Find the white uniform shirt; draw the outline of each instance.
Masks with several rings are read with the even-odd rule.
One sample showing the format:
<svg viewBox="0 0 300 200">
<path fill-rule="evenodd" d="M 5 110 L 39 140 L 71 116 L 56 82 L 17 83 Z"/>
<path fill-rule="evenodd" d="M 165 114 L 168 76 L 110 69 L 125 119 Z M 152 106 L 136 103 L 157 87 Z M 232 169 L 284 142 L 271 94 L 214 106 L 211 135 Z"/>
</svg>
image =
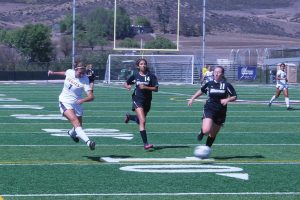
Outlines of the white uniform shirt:
<svg viewBox="0 0 300 200">
<path fill-rule="evenodd" d="M 204 79 L 205 83 L 206 83 L 213 80 L 214 78 L 213 71 L 207 71 L 205 74 Z"/>
<path fill-rule="evenodd" d="M 279 69 L 277 72 L 276 77 L 282 78 L 280 79 L 282 80 L 277 80 L 277 85 L 286 85 L 287 84 L 286 79 L 287 75 L 286 72 L 283 71 Z"/>
<path fill-rule="evenodd" d="M 64 86 L 62 91 L 59 97 L 59 101 L 64 103 L 68 103 L 72 104 L 76 102 L 78 100 L 82 98 L 82 95 L 83 91 L 87 92 L 91 89 L 89 84 L 89 80 L 87 76 L 85 75 L 81 78 L 76 78 L 75 75 L 75 70 L 72 69 L 68 69 L 65 73 L 66 77 L 64 82 Z"/>
</svg>

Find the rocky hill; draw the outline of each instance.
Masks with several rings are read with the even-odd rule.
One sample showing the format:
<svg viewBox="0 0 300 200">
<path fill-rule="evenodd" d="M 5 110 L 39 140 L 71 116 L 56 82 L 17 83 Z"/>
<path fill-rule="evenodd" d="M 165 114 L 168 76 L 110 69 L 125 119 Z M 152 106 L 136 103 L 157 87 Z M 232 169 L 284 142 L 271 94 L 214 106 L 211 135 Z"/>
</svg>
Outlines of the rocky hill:
<svg viewBox="0 0 300 200">
<path fill-rule="evenodd" d="M 275 46 L 280 47 L 286 44 L 299 47 L 300 43 L 300 0 L 253 0 L 249 1 L 241 0 L 206 0 L 206 19 L 207 41 L 208 46 L 213 44 L 217 48 L 228 48 L 228 46 L 260 46 L 269 47 Z M 68 14 L 72 14 L 72 0 L 0 0 L 0 28 L 13 28 L 22 26 L 29 23 L 45 23 L 51 25 L 56 23 Z M 152 24 L 155 28 L 155 32 L 159 32 L 157 12 L 157 6 L 164 8 L 162 12 L 169 12 L 170 20 L 168 30 L 172 33 L 176 30 L 177 6 L 177 0 L 118 0 L 118 5 L 124 7 L 132 18 L 143 15 L 150 19 Z M 203 6 L 201 0 L 180 0 L 180 19 L 181 23 L 201 29 L 202 25 L 202 12 Z M 114 8 L 114 0 L 76 0 L 76 7 L 77 13 L 84 15 L 86 12 L 99 7 L 110 9 Z M 201 37 L 182 38 L 182 47 L 187 49 L 197 46 L 198 50 L 201 45 Z"/>
</svg>

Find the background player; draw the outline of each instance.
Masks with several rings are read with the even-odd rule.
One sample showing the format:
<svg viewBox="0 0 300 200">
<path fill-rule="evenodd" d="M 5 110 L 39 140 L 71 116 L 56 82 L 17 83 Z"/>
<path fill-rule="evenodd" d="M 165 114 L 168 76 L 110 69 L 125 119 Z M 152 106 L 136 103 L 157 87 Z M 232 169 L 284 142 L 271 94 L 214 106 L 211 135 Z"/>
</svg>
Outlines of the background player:
<svg viewBox="0 0 300 200">
<path fill-rule="evenodd" d="M 277 70 L 276 77 L 276 92 L 274 96 L 272 96 L 271 100 L 270 100 L 268 105 L 270 108 L 272 104 L 274 100 L 276 100 L 280 95 L 282 90 L 285 97 L 285 101 L 287 109 L 288 110 L 293 110 L 293 108 L 289 106 L 288 88 L 288 82 L 287 75 L 285 71 L 286 65 L 283 63 L 280 64 L 280 68 L 281 69 Z"/>
</svg>

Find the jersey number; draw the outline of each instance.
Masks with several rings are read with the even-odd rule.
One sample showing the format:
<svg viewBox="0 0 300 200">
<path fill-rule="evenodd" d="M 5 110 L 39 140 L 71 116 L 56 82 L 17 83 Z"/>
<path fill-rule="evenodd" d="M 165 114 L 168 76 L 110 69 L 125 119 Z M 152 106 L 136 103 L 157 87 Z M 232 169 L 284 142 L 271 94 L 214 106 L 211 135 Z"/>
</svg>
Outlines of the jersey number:
<svg viewBox="0 0 300 200">
<path fill-rule="evenodd" d="M 223 90 L 225 89 L 225 83 L 221 83 L 220 85 L 220 89 Z"/>
</svg>

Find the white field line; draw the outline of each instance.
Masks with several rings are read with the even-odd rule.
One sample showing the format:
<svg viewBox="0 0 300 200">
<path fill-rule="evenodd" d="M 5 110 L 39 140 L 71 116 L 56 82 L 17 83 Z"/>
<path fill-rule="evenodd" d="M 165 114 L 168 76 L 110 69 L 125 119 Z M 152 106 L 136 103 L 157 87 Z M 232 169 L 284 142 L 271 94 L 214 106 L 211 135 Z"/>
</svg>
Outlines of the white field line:
<svg viewBox="0 0 300 200">
<path fill-rule="evenodd" d="M 10 123 L 0 123 L 0 125 L 22 125 L 26 124 L 31 126 L 34 125 L 46 125 L 50 124 L 55 125 L 60 124 L 58 125 L 65 124 L 64 121 L 60 120 L 63 122 L 58 123 L 48 122 L 42 123 L 37 120 L 36 122 L 28 124 L 29 123 L 14 123 L 16 122 Z M 191 123 L 186 122 L 180 123 L 176 122 L 172 123 L 168 122 L 163 123 L 153 122 L 148 124 L 163 125 L 174 125 L 178 124 L 183 125 L 199 125 L 200 123 L 201 122 Z M 110 125 L 114 124 L 115 125 L 124 125 L 124 122 L 85 122 L 85 124 L 93 124 L 106 125 L 110 124 Z M 278 124 L 287 125 L 295 125 L 300 124 L 300 120 L 299 122 L 276 122 L 277 126 Z M 274 122 L 272 121 L 266 122 L 268 121 L 263 121 L 265 122 L 252 122 L 256 124 L 261 124 L 265 125 L 266 124 L 270 124 L 274 125 Z M 232 122 L 229 121 L 225 123 L 228 124 L 244 124 L 249 125 L 249 122 Z"/>
<path fill-rule="evenodd" d="M 261 134 L 259 135 L 266 134 L 295 134 L 297 135 L 300 134 L 294 131 L 265 131 L 261 132 L 255 131 L 222 131 L 221 134 Z M 195 132 L 178 131 L 180 132 L 172 131 L 165 132 L 163 131 L 153 131 L 149 132 L 150 136 L 152 134 L 198 134 L 198 132 L 193 131 Z M 0 134 L 8 134 L 6 133 L 13 134 L 29 134 L 27 133 L 34 134 L 40 134 L 45 132 L 37 131 L 29 131 L 15 132 L 7 131 L 1 132 L 0 130 Z M 130 132 L 129 130 L 128 132 Z"/>
<path fill-rule="evenodd" d="M 0 145 L 0 147 L 86 147 L 86 145 L 82 144 L 84 145 Z M 300 144 L 214 144 L 214 146 L 300 146 Z M 110 144 L 112 145 L 106 144 L 97 144 L 97 147 L 139 147 L 143 145 L 136 145 L 118 144 Z M 191 146 L 191 147 L 199 145 L 200 144 L 156 144 L 155 147 L 167 146 L 171 147 L 176 146 Z"/>
<path fill-rule="evenodd" d="M 221 193 L 216 192 L 210 193 L 204 193 L 193 192 L 189 193 L 86 193 L 66 194 L 4 194 L 0 196 L 5 197 L 63 197 L 90 196 L 199 196 L 208 196 L 220 195 L 241 196 L 250 196 L 269 195 L 279 196 L 296 195 L 300 195 L 300 192 L 249 192 L 231 193 L 227 193 L 219 192 Z"/>
</svg>

